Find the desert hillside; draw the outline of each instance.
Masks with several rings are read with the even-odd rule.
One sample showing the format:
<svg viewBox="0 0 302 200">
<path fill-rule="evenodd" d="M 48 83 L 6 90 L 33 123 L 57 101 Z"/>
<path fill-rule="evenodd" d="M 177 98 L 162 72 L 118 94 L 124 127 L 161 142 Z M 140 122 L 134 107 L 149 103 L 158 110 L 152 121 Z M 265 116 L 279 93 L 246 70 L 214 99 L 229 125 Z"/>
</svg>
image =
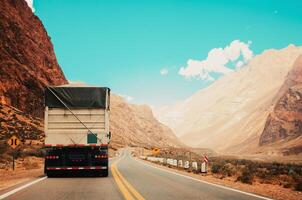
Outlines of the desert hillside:
<svg viewBox="0 0 302 200">
<path fill-rule="evenodd" d="M 261 146 L 265 146 L 274 145 L 284 154 L 289 155 L 293 154 L 302 153 L 302 55 L 298 57 L 298 58 L 294 64 L 293 68 L 288 74 L 286 79 L 277 96 L 281 96 L 278 101 L 273 110 L 268 117 L 263 131 L 260 138 L 259 143 Z"/>
<path fill-rule="evenodd" d="M 111 106 L 110 127 L 112 134 L 113 132 L 112 143 L 110 143 L 114 146 L 123 146 L 127 145 L 136 146 L 153 147 L 178 146 L 182 146 L 178 139 L 174 134 L 171 129 L 157 121 L 154 117 L 151 108 L 145 105 L 140 105 L 130 104 L 125 101 L 122 97 L 115 95 L 111 95 Z"/>
<path fill-rule="evenodd" d="M 252 149 L 257 149 L 260 136 L 263 130 L 268 115 L 272 109 L 274 104 L 276 96 L 285 80 L 287 75 L 296 59 L 302 52 L 302 47 L 298 47 L 291 45 L 286 48 L 279 50 L 267 50 L 250 61 L 250 63 L 242 69 L 221 78 L 207 88 L 201 90 L 182 102 L 177 103 L 176 105 L 163 107 L 155 110 L 155 114 L 159 120 L 173 129 L 174 131 L 186 144 L 201 147 L 211 148 L 217 151 L 232 153 L 250 153 Z"/>
</svg>

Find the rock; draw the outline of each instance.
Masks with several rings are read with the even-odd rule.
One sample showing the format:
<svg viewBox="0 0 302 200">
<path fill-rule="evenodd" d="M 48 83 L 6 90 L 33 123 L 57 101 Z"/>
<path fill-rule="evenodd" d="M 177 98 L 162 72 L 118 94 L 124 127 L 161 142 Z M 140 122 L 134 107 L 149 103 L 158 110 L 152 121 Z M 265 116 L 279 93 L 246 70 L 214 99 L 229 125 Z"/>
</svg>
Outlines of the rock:
<svg viewBox="0 0 302 200">
<path fill-rule="evenodd" d="M 0 103 L 16 107 L 23 112 L 38 117 L 43 117 L 43 93 L 45 85 L 58 85 L 68 83 L 56 59 L 51 41 L 41 21 L 32 12 L 24 0 L 1 0 L 0 3 L 0 86 Z"/>
<path fill-rule="evenodd" d="M 289 140 L 294 139 L 302 135 L 302 84 L 298 84 L 291 87 L 281 98 L 276 105 L 273 112 L 269 115 L 264 129 L 261 135 L 259 142 L 260 145 L 263 145 L 276 142 L 282 140 Z"/>
<path fill-rule="evenodd" d="M 263 131 L 259 140 L 259 145 L 264 146 L 269 144 L 273 144 L 277 142 L 284 142 L 293 141 L 290 146 L 286 146 L 285 151 L 286 155 L 294 154 L 298 154 L 302 152 L 301 143 L 302 139 L 302 55 L 297 58 L 292 69 L 288 74 L 285 81 L 278 94 L 277 97 L 281 96 L 280 97 L 275 106 L 273 110 L 268 117 Z M 290 153 L 289 150 L 293 150 Z"/>
</svg>

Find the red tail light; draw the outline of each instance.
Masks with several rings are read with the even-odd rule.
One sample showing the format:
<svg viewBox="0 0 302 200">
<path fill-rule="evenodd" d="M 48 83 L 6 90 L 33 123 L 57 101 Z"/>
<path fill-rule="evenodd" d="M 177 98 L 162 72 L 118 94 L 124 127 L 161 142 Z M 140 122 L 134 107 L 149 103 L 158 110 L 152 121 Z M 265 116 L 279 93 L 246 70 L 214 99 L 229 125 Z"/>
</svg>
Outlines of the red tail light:
<svg viewBox="0 0 302 200">
<path fill-rule="evenodd" d="M 100 159 L 104 158 L 108 158 L 108 155 L 106 154 L 102 155 L 95 155 L 95 158 Z"/>
<path fill-rule="evenodd" d="M 51 155 L 50 156 L 46 156 L 46 159 L 59 159 L 59 156 L 55 156 Z"/>
</svg>

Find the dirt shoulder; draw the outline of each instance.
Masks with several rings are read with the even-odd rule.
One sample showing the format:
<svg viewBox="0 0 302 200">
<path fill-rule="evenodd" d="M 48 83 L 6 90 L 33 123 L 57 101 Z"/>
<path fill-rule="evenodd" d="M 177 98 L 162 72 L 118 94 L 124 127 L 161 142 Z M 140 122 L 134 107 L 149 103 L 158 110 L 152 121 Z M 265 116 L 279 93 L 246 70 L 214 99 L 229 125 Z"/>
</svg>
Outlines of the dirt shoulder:
<svg viewBox="0 0 302 200">
<path fill-rule="evenodd" d="M 28 158 L 16 160 L 16 167 L 14 171 L 13 172 L 12 168 L 0 169 L 0 191 L 4 190 L 8 188 L 16 185 L 30 180 L 39 177 L 43 176 L 44 172 L 43 166 L 43 159 L 35 157 L 28 157 Z"/>
<path fill-rule="evenodd" d="M 160 168 L 169 170 L 174 172 L 192 177 L 200 180 L 205 181 L 232 188 L 251 193 L 256 194 L 267 197 L 280 200 L 302 200 L 302 192 L 294 191 L 290 189 L 282 187 L 282 186 L 263 183 L 260 183 L 256 181 L 251 185 L 249 184 L 245 184 L 238 181 L 235 181 L 235 179 L 231 177 L 228 177 L 221 179 L 217 176 L 214 175 L 216 174 L 207 173 L 209 174 L 195 174 L 191 172 L 186 171 L 182 169 L 174 168 L 165 166 L 147 161 L 146 160 L 138 159 L 141 161 L 146 163 Z"/>
</svg>

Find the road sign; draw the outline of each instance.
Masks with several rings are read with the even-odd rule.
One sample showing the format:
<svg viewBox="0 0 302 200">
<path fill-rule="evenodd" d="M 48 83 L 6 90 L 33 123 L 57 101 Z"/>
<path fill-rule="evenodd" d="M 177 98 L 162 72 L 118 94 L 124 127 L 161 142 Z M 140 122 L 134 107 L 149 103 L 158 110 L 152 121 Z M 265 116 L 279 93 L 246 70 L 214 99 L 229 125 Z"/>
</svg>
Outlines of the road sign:
<svg viewBox="0 0 302 200">
<path fill-rule="evenodd" d="M 7 142 L 9 146 L 10 144 L 11 148 L 15 149 L 20 143 L 21 143 L 19 138 L 16 136 L 14 135 L 10 138 L 9 138 Z"/>
<path fill-rule="evenodd" d="M 208 163 L 208 156 L 205 155 L 203 160 L 204 160 L 205 163 Z"/>
<path fill-rule="evenodd" d="M 152 151 L 152 155 L 154 155 L 155 156 L 160 154 L 160 149 L 158 148 L 154 148 Z"/>
<path fill-rule="evenodd" d="M 207 167 L 209 160 L 207 155 L 206 154 L 203 158 L 203 163 L 201 165 L 201 172 L 203 173 L 207 173 Z"/>
</svg>

